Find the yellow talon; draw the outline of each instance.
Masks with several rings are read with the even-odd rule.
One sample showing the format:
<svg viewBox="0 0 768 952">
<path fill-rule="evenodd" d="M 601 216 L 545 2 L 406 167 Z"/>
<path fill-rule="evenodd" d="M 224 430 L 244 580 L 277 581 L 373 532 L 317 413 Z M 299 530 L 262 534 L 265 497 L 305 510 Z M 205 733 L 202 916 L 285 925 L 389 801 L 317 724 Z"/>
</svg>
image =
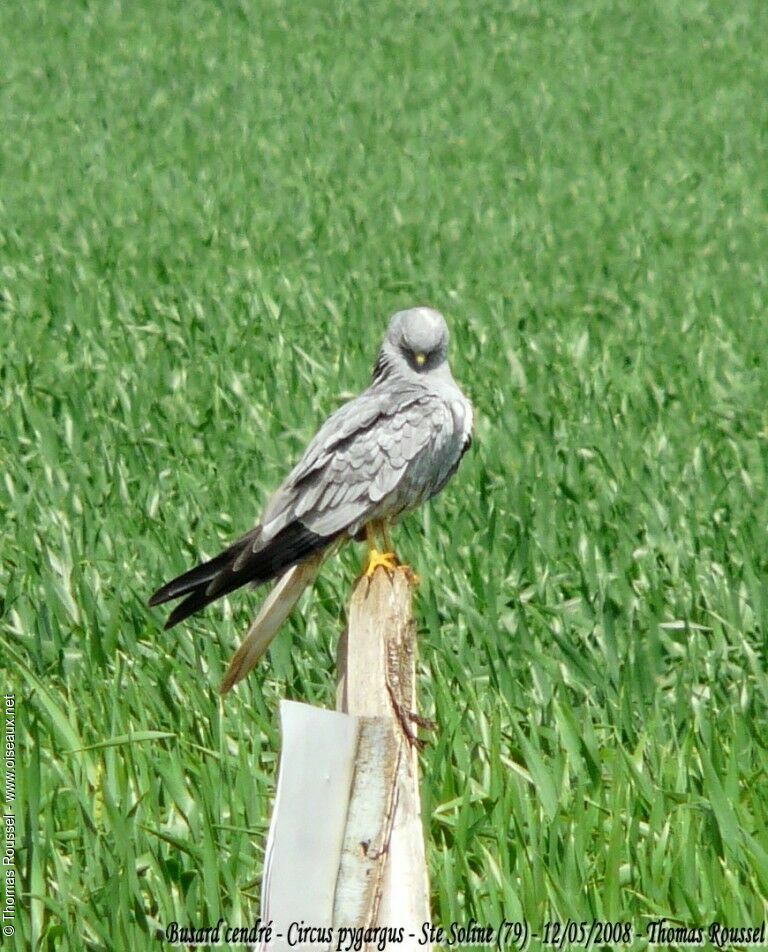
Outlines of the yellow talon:
<svg viewBox="0 0 768 952">
<path fill-rule="evenodd" d="M 382 567 L 389 572 L 393 571 L 397 568 L 398 563 L 394 552 L 380 552 L 375 548 L 370 548 L 368 555 L 368 562 L 363 574 L 368 578 L 372 577 L 377 568 Z"/>
</svg>

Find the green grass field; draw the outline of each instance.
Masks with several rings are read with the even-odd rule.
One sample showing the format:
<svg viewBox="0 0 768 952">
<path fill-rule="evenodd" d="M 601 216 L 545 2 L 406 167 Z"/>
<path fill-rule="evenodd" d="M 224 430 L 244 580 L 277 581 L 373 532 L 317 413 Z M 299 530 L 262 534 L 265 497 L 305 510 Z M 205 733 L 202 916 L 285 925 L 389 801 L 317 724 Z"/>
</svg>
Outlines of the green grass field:
<svg viewBox="0 0 768 952">
<path fill-rule="evenodd" d="M 441 725 L 421 759 L 434 923 L 622 919 L 642 936 L 650 923 L 757 925 L 768 917 L 768 374 L 768 97 L 768 7 L 758 0 L 423 2 L 30 2 L 0 4 L 0 376 L 2 687 L 17 697 L 17 915 L 9 949 L 154 949 L 167 923 L 246 923 L 255 916 L 279 744 L 277 708 L 283 696 L 333 706 L 336 644 L 361 553 L 352 548 L 331 564 L 258 671 L 222 704 L 215 689 L 259 599 L 241 592 L 168 634 L 145 600 L 156 586 L 245 531 L 325 415 L 366 385 L 389 314 L 413 303 L 433 303 L 451 323 L 453 372 L 477 407 L 475 446 L 444 495 L 397 530 L 398 548 L 424 578 L 418 598 L 423 711 Z"/>
</svg>

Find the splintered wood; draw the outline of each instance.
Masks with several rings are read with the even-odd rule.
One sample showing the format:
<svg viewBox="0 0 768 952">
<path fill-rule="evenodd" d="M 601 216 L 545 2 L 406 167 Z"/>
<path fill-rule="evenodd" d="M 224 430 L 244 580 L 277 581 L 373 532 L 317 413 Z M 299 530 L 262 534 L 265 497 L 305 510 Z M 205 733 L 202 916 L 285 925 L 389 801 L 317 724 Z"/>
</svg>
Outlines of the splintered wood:
<svg viewBox="0 0 768 952">
<path fill-rule="evenodd" d="M 401 926 L 406 934 L 420 935 L 423 923 L 429 921 L 429 888 L 420 811 L 417 750 L 415 741 L 416 723 L 415 630 L 412 614 L 412 573 L 400 567 L 393 572 L 378 568 L 372 578 L 360 578 L 350 601 L 348 627 L 339 644 L 337 710 L 362 717 L 346 830 L 334 903 L 334 926 Z"/>
</svg>

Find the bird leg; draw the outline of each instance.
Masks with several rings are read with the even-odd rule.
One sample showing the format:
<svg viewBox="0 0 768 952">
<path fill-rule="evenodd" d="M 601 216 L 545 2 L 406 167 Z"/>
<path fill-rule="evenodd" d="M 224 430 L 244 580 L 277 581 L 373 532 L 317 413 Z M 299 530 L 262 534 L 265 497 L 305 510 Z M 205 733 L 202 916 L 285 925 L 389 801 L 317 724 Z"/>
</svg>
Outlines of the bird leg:
<svg viewBox="0 0 768 952">
<path fill-rule="evenodd" d="M 368 522 L 365 527 L 365 532 L 369 550 L 363 576 L 370 579 L 377 568 L 382 565 L 389 573 L 396 568 L 400 568 L 406 572 L 410 582 L 415 586 L 420 585 L 421 580 L 419 576 L 409 565 L 400 563 L 394 551 L 389 532 L 389 528 L 385 520 Z M 384 551 L 378 551 L 376 533 L 380 533 L 385 547 Z"/>
<path fill-rule="evenodd" d="M 378 567 L 382 567 L 389 572 L 394 570 L 399 564 L 392 548 L 386 528 L 383 522 L 372 522 L 367 523 L 365 529 L 368 546 L 367 563 L 363 573 L 367 578 L 371 578 Z M 382 552 L 377 547 L 376 531 L 377 527 L 381 533 L 387 550 Z"/>
<path fill-rule="evenodd" d="M 394 547 L 392 543 L 387 522 L 382 520 L 378 525 L 384 544 L 386 552 L 394 554 Z"/>
</svg>

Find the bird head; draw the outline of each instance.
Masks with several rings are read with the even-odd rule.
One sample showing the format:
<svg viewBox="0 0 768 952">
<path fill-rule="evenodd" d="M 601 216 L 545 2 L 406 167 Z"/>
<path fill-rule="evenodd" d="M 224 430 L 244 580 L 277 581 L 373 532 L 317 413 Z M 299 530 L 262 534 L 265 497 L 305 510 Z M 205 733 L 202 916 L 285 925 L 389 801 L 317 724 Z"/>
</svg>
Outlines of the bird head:
<svg viewBox="0 0 768 952">
<path fill-rule="evenodd" d="M 446 360 L 449 341 L 449 331 L 444 318 L 438 311 L 427 307 L 417 307 L 397 312 L 391 319 L 381 351 L 374 376 L 394 366 L 403 369 L 407 368 L 418 374 L 426 373 L 443 365 Z"/>
</svg>

